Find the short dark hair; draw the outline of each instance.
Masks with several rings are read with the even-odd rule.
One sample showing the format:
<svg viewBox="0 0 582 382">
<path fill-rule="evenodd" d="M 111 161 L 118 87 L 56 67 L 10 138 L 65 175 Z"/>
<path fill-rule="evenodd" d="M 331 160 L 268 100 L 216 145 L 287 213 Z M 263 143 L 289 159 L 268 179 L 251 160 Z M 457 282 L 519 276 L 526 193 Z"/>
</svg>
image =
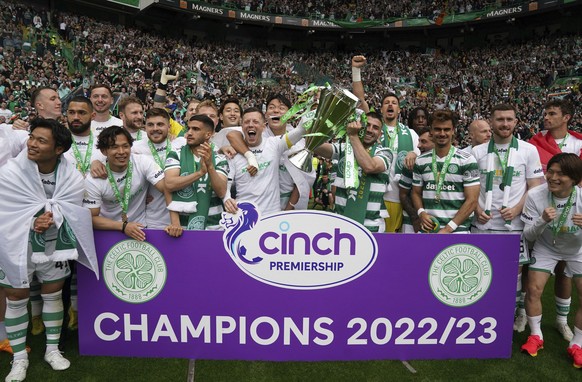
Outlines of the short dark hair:
<svg viewBox="0 0 582 382">
<path fill-rule="evenodd" d="M 227 104 L 232 103 L 236 104 L 239 108 L 239 110 L 242 110 L 242 108 L 238 99 L 233 97 L 229 98 L 227 98 L 221 105 L 218 112 L 219 115 L 223 113 L 224 109 Z"/>
<path fill-rule="evenodd" d="M 367 113 L 366 114 L 367 117 L 371 117 L 377 119 L 382 122 L 383 120 L 382 115 L 379 113 L 375 111 L 371 111 Z"/>
<path fill-rule="evenodd" d="M 166 120 L 168 121 L 170 120 L 170 116 L 166 110 L 162 108 L 150 108 L 146 113 L 145 118 L 146 120 L 150 118 L 157 117 L 162 117 Z"/>
<path fill-rule="evenodd" d="M 268 107 L 269 104 L 275 99 L 282 103 L 290 109 L 292 105 L 290 101 L 285 95 L 278 93 L 274 94 L 270 94 L 266 100 L 266 106 Z"/>
<path fill-rule="evenodd" d="M 53 88 L 48 86 L 42 86 L 35 89 L 31 96 L 31 105 L 36 108 L 35 104 L 37 100 L 37 99 L 40 95 L 40 93 L 44 90 L 52 90 L 56 92 L 57 91 Z"/>
<path fill-rule="evenodd" d="M 575 110 L 574 106 L 569 100 L 565 99 L 554 98 L 546 102 L 543 109 L 547 109 L 552 107 L 556 107 L 560 109 L 563 115 L 569 115 L 571 116 L 570 120 L 572 120 L 573 116 L 574 116 Z"/>
<path fill-rule="evenodd" d="M 206 128 L 212 131 L 214 131 L 214 122 L 207 116 L 203 114 L 198 114 L 191 116 L 188 122 L 194 121 L 198 121 L 202 123 Z"/>
<path fill-rule="evenodd" d="M 101 150 L 105 150 L 109 148 L 115 144 L 116 136 L 121 135 L 125 135 L 131 147 L 134 140 L 130 133 L 127 130 L 120 126 L 109 126 L 101 131 L 98 137 L 97 149 Z"/>
<path fill-rule="evenodd" d="M 245 109 L 242 114 L 241 117 L 245 117 L 243 116 L 249 113 L 256 112 L 259 112 L 262 117 L 264 122 L 265 118 L 264 114 L 259 108 L 255 107 L 250 107 L 246 109 Z"/>
<path fill-rule="evenodd" d="M 424 127 L 422 128 L 417 132 L 418 136 L 419 137 L 426 133 L 430 133 L 431 131 L 430 127 Z"/>
<path fill-rule="evenodd" d="M 582 159 L 575 154 L 571 153 L 560 153 L 555 155 L 548 161 L 547 166 L 548 170 L 551 166 L 551 165 L 556 164 L 560 165 L 561 170 L 563 174 L 569 177 L 574 180 L 575 185 L 579 184 L 582 180 Z"/>
<path fill-rule="evenodd" d="M 513 111 L 517 118 L 517 110 L 514 105 L 507 103 L 501 103 L 492 107 L 491 111 L 490 112 L 491 118 L 495 112 L 498 111 Z"/>
<path fill-rule="evenodd" d="M 449 110 L 437 110 L 432 113 L 431 118 L 431 127 L 433 122 L 442 122 L 451 121 L 454 129 L 456 129 L 457 125 L 457 118 L 453 112 Z"/>
<path fill-rule="evenodd" d="M 118 113 L 125 112 L 125 108 L 130 104 L 138 104 L 142 106 L 143 108 L 143 104 L 142 101 L 138 98 L 134 96 L 126 96 L 121 99 L 118 104 Z"/>
<path fill-rule="evenodd" d="M 94 110 L 93 105 L 90 99 L 84 96 L 74 96 L 69 102 L 69 104 L 74 102 L 77 103 L 83 103 L 87 105 L 92 112 Z"/>
<path fill-rule="evenodd" d="M 382 99 L 382 103 L 380 104 L 383 104 L 387 97 L 392 97 L 396 99 L 400 105 L 400 99 L 395 93 L 391 92 L 388 92 Z"/>
<path fill-rule="evenodd" d="M 51 130 L 55 143 L 55 147 L 62 147 L 64 152 L 68 151 L 72 144 L 72 139 L 71 132 L 64 126 L 55 119 L 48 119 L 37 117 L 31 121 L 30 126 L 30 130 L 31 134 L 36 128 L 46 128 Z"/>
<path fill-rule="evenodd" d="M 93 85 L 92 85 L 89 90 L 89 94 L 92 94 L 93 90 L 99 88 L 105 88 L 109 93 L 111 97 L 113 97 L 113 93 L 111 88 L 109 85 L 102 83 L 98 83 Z"/>
</svg>

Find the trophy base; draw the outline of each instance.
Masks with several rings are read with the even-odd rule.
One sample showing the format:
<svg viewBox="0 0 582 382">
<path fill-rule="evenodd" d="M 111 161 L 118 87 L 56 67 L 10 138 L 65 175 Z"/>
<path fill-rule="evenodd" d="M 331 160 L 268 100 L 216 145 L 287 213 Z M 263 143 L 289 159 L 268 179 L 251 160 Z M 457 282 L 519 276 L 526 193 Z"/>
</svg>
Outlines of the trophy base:
<svg viewBox="0 0 582 382">
<path fill-rule="evenodd" d="M 312 159 L 313 159 L 312 153 L 305 149 L 303 149 L 289 156 L 290 162 L 296 167 L 302 171 L 310 173 L 313 169 Z"/>
</svg>

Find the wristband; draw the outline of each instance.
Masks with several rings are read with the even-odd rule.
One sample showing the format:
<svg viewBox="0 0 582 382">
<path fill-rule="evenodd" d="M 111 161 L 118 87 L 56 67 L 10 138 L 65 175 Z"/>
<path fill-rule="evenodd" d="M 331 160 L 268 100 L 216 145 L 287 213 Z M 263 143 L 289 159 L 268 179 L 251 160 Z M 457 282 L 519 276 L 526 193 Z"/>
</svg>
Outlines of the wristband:
<svg viewBox="0 0 582 382">
<path fill-rule="evenodd" d="M 158 94 L 155 94 L 153 100 L 154 98 L 154 102 L 165 103 L 166 101 L 166 97 Z"/>
<path fill-rule="evenodd" d="M 423 208 L 419 208 L 417 212 L 418 217 L 419 216 L 424 212 L 425 212 L 425 209 Z"/>
<path fill-rule="evenodd" d="M 247 160 L 248 165 L 254 167 L 255 167 L 258 171 L 259 167 L 258 163 L 254 154 L 249 150 L 250 151 L 245 152 L 244 155 Z"/>
<path fill-rule="evenodd" d="M 357 67 L 352 67 L 352 82 L 361 82 L 361 69 Z"/>
<path fill-rule="evenodd" d="M 166 91 L 168 86 L 167 84 L 164 84 L 160 82 L 158 86 L 158 89 Z"/>
<path fill-rule="evenodd" d="M 458 227 L 458 225 L 452 220 L 450 220 L 447 225 L 448 226 L 452 229 L 453 233 Z"/>
<path fill-rule="evenodd" d="M 123 232 L 121 233 L 125 233 L 126 226 L 128 225 L 128 221 L 123 221 L 122 227 L 121 231 Z"/>
</svg>

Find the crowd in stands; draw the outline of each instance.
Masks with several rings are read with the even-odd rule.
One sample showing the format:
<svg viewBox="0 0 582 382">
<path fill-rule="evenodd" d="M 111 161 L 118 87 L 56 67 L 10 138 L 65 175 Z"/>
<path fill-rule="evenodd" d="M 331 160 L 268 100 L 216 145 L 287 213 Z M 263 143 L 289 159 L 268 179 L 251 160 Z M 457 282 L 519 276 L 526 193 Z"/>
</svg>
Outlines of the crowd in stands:
<svg viewBox="0 0 582 382">
<path fill-rule="evenodd" d="M 261 13 L 267 13 L 303 17 L 311 17 L 331 19 L 356 21 L 361 20 L 380 20 L 392 18 L 428 18 L 437 17 L 440 13 L 451 14 L 463 14 L 498 7 L 524 3 L 522 0 L 450 0 L 436 0 L 432 1 L 406 0 L 401 1 L 385 0 L 358 1 L 352 0 L 347 1 L 335 0 L 308 1 L 290 0 L 209 0 L 204 2 L 225 7 L 233 7 L 243 10 Z"/>
<path fill-rule="evenodd" d="M 26 117 L 33 112 L 30 103 L 30 94 L 39 85 L 53 86 L 62 98 L 81 87 L 88 88 L 91 83 L 109 83 L 120 96 L 134 94 L 151 107 L 161 68 L 167 66 L 180 73 L 179 78 L 168 92 L 177 120 L 189 99 L 209 97 L 218 101 L 231 95 L 237 96 L 245 107 L 262 106 L 269 93 L 281 92 L 293 100 L 311 83 L 331 82 L 347 88 L 351 88 L 350 59 L 355 52 L 290 51 L 283 53 L 265 49 L 236 46 L 228 43 L 192 42 L 165 37 L 141 30 L 103 22 L 84 16 L 69 14 L 48 15 L 46 11 L 34 9 L 15 1 L 6 1 L 2 13 L 2 46 L 0 50 L 0 100 L 4 102 L 0 108 L 0 115 Z M 549 87 L 558 78 L 575 74 L 582 51 L 582 35 L 556 37 L 550 36 L 517 44 L 506 44 L 451 52 L 373 51 L 366 53 L 368 64 L 362 74 L 370 105 L 379 106 L 382 95 L 393 90 L 403 99 L 402 117 L 405 123 L 408 111 L 417 106 L 423 106 L 431 110 L 440 108 L 451 109 L 460 115 L 461 127 L 466 127 L 474 118 L 487 117 L 487 110 L 496 103 L 509 101 L 517 105 L 520 119 L 520 135 L 529 136 L 540 129 L 543 104 L 554 90 Z M 573 87 L 568 95 L 576 105 L 581 101 L 579 88 Z M 582 119 L 579 112 L 571 126 L 578 131 L 582 128 Z"/>
</svg>

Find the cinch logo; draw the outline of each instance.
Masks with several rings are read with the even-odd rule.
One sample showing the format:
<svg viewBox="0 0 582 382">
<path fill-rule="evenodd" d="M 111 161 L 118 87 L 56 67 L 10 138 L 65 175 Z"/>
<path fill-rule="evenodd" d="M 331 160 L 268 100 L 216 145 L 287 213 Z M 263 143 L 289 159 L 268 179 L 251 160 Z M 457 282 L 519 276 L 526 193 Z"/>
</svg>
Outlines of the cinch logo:
<svg viewBox="0 0 582 382">
<path fill-rule="evenodd" d="M 342 216 L 321 211 L 310 210 L 281 212 L 261 218 L 255 206 L 250 203 L 238 203 L 239 211 L 236 215 L 224 213 L 220 223 L 225 229 L 223 241 L 226 250 L 238 267 L 250 276 L 266 284 L 289 289 L 322 289 L 337 286 L 354 280 L 369 270 L 377 259 L 378 247 L 375 239 L 369 231 L 359 223 Z"/>
</svg>

